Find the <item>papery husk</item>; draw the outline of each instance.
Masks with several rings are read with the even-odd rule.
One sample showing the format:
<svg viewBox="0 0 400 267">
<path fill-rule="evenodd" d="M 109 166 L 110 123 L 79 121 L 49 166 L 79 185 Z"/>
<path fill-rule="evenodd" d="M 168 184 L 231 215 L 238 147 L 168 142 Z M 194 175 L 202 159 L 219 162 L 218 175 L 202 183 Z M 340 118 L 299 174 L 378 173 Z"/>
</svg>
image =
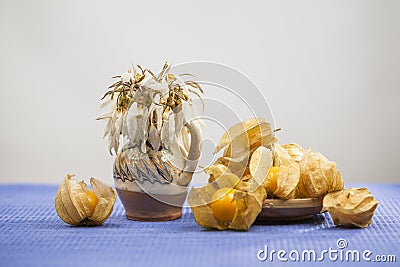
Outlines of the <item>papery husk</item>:
<svg viewBox="0 0 400 267">
<path fill-rule="evenodd" d="M 209 183 L 214 181 L 222 175 L 228 172 L 228 167 L 222 164 L 219 164 L 217 163 L 204 168 L 204 172 L 210 175 L 208 182 L 210 182 Z"/>
<path fill-rule="evenodd" d="M 292 158 L 286 150 L 280 144 L 276 143 L 273 148 L 274 162 L 273 166 L 279 166 L 281 165 L 283 161 L 291 160 Z"/>
<path fill-rule="evenodd" d="M 272 193 L 277 197 L 283 199 L 292 199 L 296 197 L 296 190 L 300 177 L 300 168 L 297 162 L 290 160 L 282 161 L 279 172 L 277 178 L 277 189 Z"/>
<path fill-rule="evenodd" d="M 242 135 L 261 124 L 266 123 L 265 119 L 259 118 L 255 118 L 250 120 L 241 122 L 236 124 L 231 127 L 224 133 L 215 149 L 215 153 L 219 152 L 221 149 L 231 144 L 232 140 L 233 140 L 239 136 Z"/>
<path fill-rule="evenodd" d="M 298 163 L 300 162 L 300 161 L 303 157 L 305 152 L 303 148 L 299 145 L 295 143 L 288 143 L 290 144 L 285 144 L 282 146 L 287 152 L 291 157 L 293 159 Z"/>
<path fill-rule="evenodd" d="M 339 171 L 336 166 L 335 162 L 330 161 L 320 153 L 314 152 L 308 149 L 299 163 L 300 169 L 300 180 L 298 184 L 297 198 L 309 198 L 322 197 L 329 192 L 335 191 L 342 190 L 344 186 L 344 183 Z"/>
<path fill-rule="evenodd" d="M 55 203 L 55 208 L 59 216 L 65 223 L 73 225 L 84 225 L 88 226 L 95 225 L 100 225 L 108 219 L 112 212 L 116 197 L 114 189 L 98 179 L 92 178 L 90 180 L 93 193 L 98 197 L 98 202 L 93 213 L 91 211 L 89 207 L 89 201 L 85 191 L 89 189 L 84 182 L 79 182 L 73 179 L 74 175 L 70 174 L 67 174 L 60 186 L 56 194 Z"/>
<path fill-rule="evenodd" d="M 265 180 L 267 177 L 269 169 L 273 164 L 273 154 L 271 150 L 265 147 L 261 146 L 256 149 L 252 155 L 250 160 L 249 167 L 250 173 L 253 179 L 254 186 L 257 187 L 260 185 L 264 184 Z"/>
<path fill-rule="evenodd" d="M 341 225 L 344 227 L 353 227 L 366 228 L 371 224 L 373 216 L 377 206 L 379 203 L 368 190 L 367 188 L 349 188 L 340 191 L 328 193 L 324 198 L 322 212 L 327 211 L 330 213 L 335 225 Z"/>
<path fill-rule="evenodd" d="M 221 164 L 227 167 L 227 171 L 236 175 L 240 177 L 249 173 L 248 167 L 248 160 L 247 158 L 243 159 L 234 159 L 227 157 L 219 157 L 214 164 Z"/>
<path fill-rule="evenodd" d="M 236 212 L 231 224 L 229 225 L 229 229 L 240 230 L 247 231 L 254 222 L 260 212 L 261 212 L 263 203 L 266 197 L 266 192 L 264 187 L 260 186 L 253 190 L 251 182 L 241 182 L 238 187 L 242 190 L 237 190 L 235 196 L 237 200 L 237 207 Z"/>
<path fill-rule="evenodd" d="M 249 173 L 248 173 L 244 175 L 239 179 L 244 182 L 248 182 L 253 179 L 252 175 Z M 258 184 L 257 182 L 256 184 Z"/>
<path fill-rule="evenodd" d="M 265 189 L 261 186 L 252 192 L 250 189 L 250 182 L 244 182 L 240 181 L 239 177 L 233 174 L 224 174 L 213 182 L 199 188 L 192 188 L 188 197 L 188 201 L 190 205 L 197 223 L 201 226 L 208 229 L 213 229 L 224 230 L 229 229 L 247 231 L 255 220 L 262 208 L 262 205 L 266 195 Z M 232 222 L 227 222 L 216 219 L 212 210 L 209 205 L 213 194 L 219 189 L 225 187 L 234 188 L 234 199 L 237 201 L 236 206 L 236 212 Z"/>
<path fill-rule="evenodd" d="M 263 146 L 271 148 L 272 144 L 276 143 L 277 140 L 274 136 L 270 124 L 263 119 L 258 119 L 259 124 L 252 124 L 251 123 L 252 127 L 244 130 L 241 134 L 237 134 L 229 143 L 224 151 L 224 157 L 237 158 L 242 158 L 246 155 L 248 159 L 252 152 L 260 146 Z M 227 131 L 230 132 L 232 128 L 236 128 L 236 124 Z"/>
<path fill-rule="evenodd" d="M 271 181 L 269 176 L 264 180 L 263 184 L 268 194 L 270 194 L 281 199 L 292 199 L 296 198 L 296 192 L 297 186 L 299 182 L 300 176 L 300 168 L 298 164 L 293 160 L 282 160 L 281 163 L 278 175 L 276 179 L 276 188 L 274 191 L 271 187 Z"/>
<path fill-rule="evenodd" d="M 277 140 L 274 136 L 273 131 L 269 123 L 266 122 L 265 119 L 258 119 L 256 118 L 236 124 L 228 129 L 228 130 L 222 137 L 216 148 L 215 153 L 225 147 L 225 149 L 222 157 L 217 160 L 220 164 L 227 166 L 229 171 L 241 177 L 249 173 L 248 167 L 250 158 L 253 152 L 260 146 L 264 146 L 270 148 Z"/>
</svg>

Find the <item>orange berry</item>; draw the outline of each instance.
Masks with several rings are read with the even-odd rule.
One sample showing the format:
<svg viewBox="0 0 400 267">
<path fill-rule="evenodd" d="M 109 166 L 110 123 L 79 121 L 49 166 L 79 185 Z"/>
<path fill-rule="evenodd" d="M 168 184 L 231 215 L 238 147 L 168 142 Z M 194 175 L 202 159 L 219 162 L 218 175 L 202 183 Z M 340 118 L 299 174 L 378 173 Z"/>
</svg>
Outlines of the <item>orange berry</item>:
<svg viewBox="0 0 400 267">
<path fill-rule="evenodd" d="M 88 190 L 86 191 L 85 192 L 85 193 L 88 199 L 89 204 L 89 208 L 91 212 L 90 216 L 91 215 L 95 212 L 94 211 L 96 206 L 98 202 L 98 197 L 92 192 L 94 191 Z"/>
<path fill-rule="evenodd" d="M 276 191 L 277 187 L 277 176 L 279 175 L 280 167 L 278 166 L 272 166 L 274 167 L 270 167 L 268 173 L 267 178 L 270 182 L 270 189 L 272 192 Z"/>
<path fill-rule="evenodd" d="M 221 188 L 214 193 L 211 199 L 211 201 L 210 206 L 214 214 L 215 218 L 216 218 L 221 221 L 230 222 L 232 221 L 235 215 L 236 211 L 236 207 L 237 201 L 233 200 L 234 194 L 234 189 L 230 188 Z"/>
</svg>

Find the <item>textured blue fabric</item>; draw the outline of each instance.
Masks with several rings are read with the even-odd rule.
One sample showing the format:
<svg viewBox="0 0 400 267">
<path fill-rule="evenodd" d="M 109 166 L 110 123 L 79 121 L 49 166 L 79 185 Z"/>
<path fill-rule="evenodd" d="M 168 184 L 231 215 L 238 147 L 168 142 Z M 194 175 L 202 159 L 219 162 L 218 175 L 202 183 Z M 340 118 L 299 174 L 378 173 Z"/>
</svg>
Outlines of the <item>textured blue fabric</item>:
<svg viewBox="0 0 400 267">
<path fill-rule="evenodd" d="M 266 245 L 271 249 L 297 250 L 312 249 L 318 251 L 331 247 L 337 249 L 336 241 L 340 238 L 345 238 L 349 246 L 345 249 L 371 250 L 374 254 L 392 254 L 396 256 L 397 263 L 387 263 L 383 266 L 398 266 L 400 262 L 400 215 L 400 184 L 385 185 L 381 184 L 371 184 L 367 186 L 380 202 L 372 225 L 365 229 L 346 229 L 334 226 L 328 214 L 317 215 L 312 219 L 296 223 L 285 224 L 253 225 L 249 232 L 219 231 L 204 230 L 196 224 L 189 208 L 185 208 L 183 218 L 169 222 L 138 222 L 126 220 L 121 202 L 117 201 L 113 214 L 103 226 L 95 227 L 76 227 L 68 226 L 59 219 L 54 208 L 55 186 L 33 185 L 0 185 L 0 266 L 173 266 L 277 266 L 288 265 L 277 260 L 261 262 L 257 258 L 257 252 Z M 325 260 L 323 265 L 342 265 L 346 263 Z M 302 266 L 311 266 L 311 262 L 296 262 Z M 379 266 L 382 264 L 370 263 L 369 266 Z M 356 265 L 365 265 L 364 261 Z"/>
</svg>

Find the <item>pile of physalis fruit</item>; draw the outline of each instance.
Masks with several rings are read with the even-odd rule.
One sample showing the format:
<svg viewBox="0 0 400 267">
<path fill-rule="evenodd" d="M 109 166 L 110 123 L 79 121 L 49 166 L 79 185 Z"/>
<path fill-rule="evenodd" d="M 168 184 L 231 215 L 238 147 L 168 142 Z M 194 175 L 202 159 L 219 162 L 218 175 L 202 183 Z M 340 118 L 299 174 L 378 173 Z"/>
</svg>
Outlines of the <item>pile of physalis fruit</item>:
<svg viewBox="0 0 400 267">
<path fill-rule="evenodd" d="M 223 156 L 217 159 L 213 165 L 207 167 L 204 171 L 210 175 L 208 184 L 202 187 L 192 189 L 189 195 L 188 200 L 197 223 L 204 228 L 244 230 L 248 230 L 262 210 L 263 203 L 266 198 L 292 199 L 307 198 L 323 198 L 323 207 L 321 212 L 329 211 L 335 225 L 341 225 L 345 227 L 357 227 L 366 228 L 372 221 L 372 217 L 378 203 L 367 188 L 352 188 L 344 189 L 344 183 L 335 162 L 330 161 L 320 153 L 314 152 L 310 149 L 306 151 L 297 144 L 287 144 L 280 146 L 269 123 L 262 119 L 253 119 L 233 125 L 222 137 L 216 148 L 215 154 L 224 148 Z"/>
</svg>

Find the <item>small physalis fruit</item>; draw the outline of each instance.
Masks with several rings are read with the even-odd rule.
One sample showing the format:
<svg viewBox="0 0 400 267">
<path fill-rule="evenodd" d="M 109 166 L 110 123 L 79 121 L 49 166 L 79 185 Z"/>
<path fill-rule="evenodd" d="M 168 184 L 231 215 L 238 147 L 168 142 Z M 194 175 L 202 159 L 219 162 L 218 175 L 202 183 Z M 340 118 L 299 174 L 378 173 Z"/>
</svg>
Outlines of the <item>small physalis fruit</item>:
<svg viewBox="0 0 400 267">
<path fill-rule="evenodd" d="M 221 149 L 226 148 L 224 155 L 233 158 L 240 157 L 244 156 L 239 153 L 248 152 L 254 148 L 254 149 L 262 145 L 268 147 L 277 141 L 272 130 L 271 126 L 265 119 L 261 118 L 254 118 L 249 120 L 238 123 L 232 126 L 224 133 L 215 149 L 215 153 L 219 152 Z"/>
<path fill-rule="evenodd" d="M 228 172 L 228 167 L 222 164 L 214 164 L 210 166 L 209 166 L 204 169 L 204 172 L 210 175 L 209 180 L 209 182 L 213 182 L 214 181 L 222 175 L 227 172 Z"/>
<path fill-rule="evenodd" d="M 368 190 L 367 188 L 349 188 L 340 191 L 329 193 L 323 198 L 323 207 L 322 211 L 328 211 L 333 219 L 335 225 L 341 225 L 344 227 L 355 227 L 366 228 L 371 224 L 373 215 L 377 206 L 379 203 Z"/>
<path fill-rule="evenodd" d="M 213 212 L 215 217 L 219 220 L 226 222 L 231 222 L 233 219 L 235 215 L 236 209 L 236 200 L 234 200 L 234 190 L 233 188 L 229 188 L 225 187 L 227 188 L 222 188 L 216 191 L 212 196 L 210 206 Z"/>
<path fill-rule="evenodd" d="M 112 212 L 116 198 L 116 194 L 113 188 L 99 180 L 94 178 L 90 179 L 92 189 L 89 189 L 85 183 L 76 181 L 72 177 L 75 175 L 67 174 L 60 186 L 57 192 L 55 202 L 56 211 L 59 216 L 65 223 L 73 225 L 100 225 L 108 219 Z"/>
<path fill-rule="evenodd" d="M 269 169 L 267 177 L 263 184 L 268 194 L 273 194 L 273 196 L 283 199 L 291 199 L 295 198 L 296 190 L 300 177 L 300 168 L 298 164 L 292 159 L 288 160 L 282 159 L 280 166 L 274 166 Z"/>
<path fill-rule="evenodd" d="M 311 198 L 316 197 L 324 197 L 327 193 L 335 191 L 342 190 L 344 186 L 344 182 L 338 169 L 335 162 L 330 161 L 320 153 L 312 152 L 309 148 L 303 156 L 299 163 L 300 169 L 300 181 L 298 185 L 298 191 L 299 197 Z"/>
<path fill-rule="evenodd" d="M 262 206 L 266 196 L 265 187 L 259 186 L 253 190 L 251 179 L 245 181 L 234 174 L 230 173 L 225 173 L 213 182 L 201 187 L 191 189 L 188 198 L 188 202 L 191 208 L 197 224 L 207 229 L 214 229 L 223 230 L 228 229 L 246 231 L 249 229 L 262 209 Z"/>
<path fill-rule="evenodd" d="M 267 179 L 269 182 L 269 188 L 271 191 L 272 192 L 276 191 L 277 187 L 277 178 L 279 174 L 280 168 L 279 166 L 272 166 L 268 171 Z"/>
<path fill-rule="evenodd" d="M 96 206 L 98 202 L 98 197 L 89 189 L 88 188 L 85 192 L 86 195 L 88 199 L 88 206 L 90 210 L 90 214 L 91 216 L 94 212 Z"/>
<path fill-rule="evenodd" d="M 285 144 L 282 146 L 287 152 L 291 157 L 293 159 L 298 163 L 299 163 L 303 156 L 305 152 L 303 148 L 299 145 L 295 143 L 288 143 L 290 144 Z"/>
<path fill-rule="evenodd" d="M 274 162 L 273 166 L 280 166 L 284 161 L 291 160 L 292 158 L 286 149 L 283 148 L 280 144 L 276 143 L 277 144 L 274 144 L 273 154 Z"/>
<path fill-rule="evenodd" d="M 251 156 L 250 162 L 249 165 L 249 169 L 250 173 L 253 178 L 254 187 L 256 187 L 263 184 L 265 180 L 267 177 L 269 168 L 272 166 L 273 162 L 273 154 L 271 150 L 263 146 L 260 146 L 255 150 Z"/>
</svg>

